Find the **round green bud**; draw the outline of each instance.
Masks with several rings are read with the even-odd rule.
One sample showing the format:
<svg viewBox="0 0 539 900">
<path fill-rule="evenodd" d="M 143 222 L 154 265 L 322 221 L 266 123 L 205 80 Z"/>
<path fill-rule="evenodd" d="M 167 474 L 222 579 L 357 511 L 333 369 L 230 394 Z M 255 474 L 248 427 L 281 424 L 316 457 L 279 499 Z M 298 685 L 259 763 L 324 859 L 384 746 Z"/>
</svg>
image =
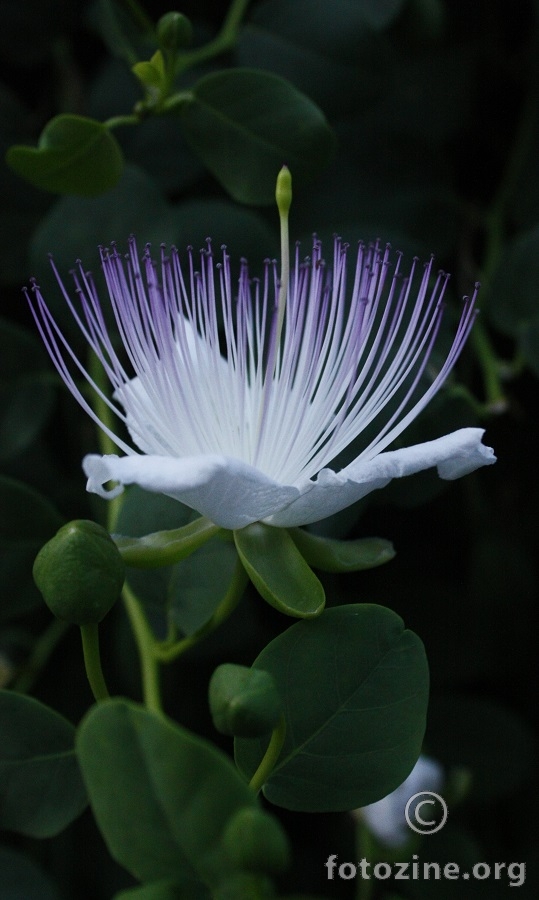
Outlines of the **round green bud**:
<svg viewBox="0 0 539 900">
<path fill-rule="evenodd" d="M 158 41 L 161 48 L 167 51 L 174 52 L 189 47 L 192 41 L 193 31 L 191 23 L 187 17 L 181 13 L 173 11 L 165 14 L 160 18 L 157 24 L 156 31 Z"/>
<path fill-rule="evenodd" d="M 263 736 L 276 727 L 282 712 L 281 701 L 272 675 L 265 671 L 233 664 L 222 664 L 214 672 L 209 683 L 209 705 L 214 725 L 219 732 L 230 736 L 247 737 Z"/>
<path fill-rule="evenodd" d="M 83 625 L 100 622 L 117 600 L 120 594 L 125 576 L 125 565 L 116 545 L 106 530 L 94 522 L 85 520 L 75 520 L 62 527 L 57 533 L 39 552 L 33 566 L 34 580 L 46 603 L 57 618 L 79 625 Z"/>
<path fill-rule="evenodd" d="M 291 861 L 290 845 L 286 834 L 275 816 L 257 807 L 243 807 L 227 823 L 222 839 L 223 846 L 233 865 L 239 869 L 271 875 L 279 874 L 289 868 Z"/>
</svg>

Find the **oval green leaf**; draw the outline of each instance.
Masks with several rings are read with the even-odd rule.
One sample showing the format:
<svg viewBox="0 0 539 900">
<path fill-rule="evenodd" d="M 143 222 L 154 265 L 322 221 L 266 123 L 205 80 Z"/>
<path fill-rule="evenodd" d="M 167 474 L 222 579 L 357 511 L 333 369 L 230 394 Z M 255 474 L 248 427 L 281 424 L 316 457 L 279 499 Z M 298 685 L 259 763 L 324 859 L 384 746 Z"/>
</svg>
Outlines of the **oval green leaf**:
<svg viewBox="0 0 539 900">
<path fill-rule="evenodd" d="M 31 837 L 42 838 L 55 836 L 80 815 L 88 802 L 74 750 L 75 727 L 56 712 L 30 697 L 12 692 L 0 691 L 0 732 L 2 736 L 0 747 L 0 826 Z"/>
<path fill-rule="evenodd" d="M 285 742 L 278 761 L 264 788 L 264 794 L 271 803 L 293 810 L 312 812 L 348 810 L 372 803 L 391 792 L 405 780 L 419 756 L 425 728 L 428 693 L 428 669 L 423 644 L 414 633 L 405 629 L 401 618 L 385 607 L 365 604 L 331 608 L 314 621 L 297 623 L 275 639 L 263 651 L 252 665 L 272 673 L 282 699 L 287 725 Z M 236 763 L 249 779 L 255 772 L 266 749 L 267 739 L 235 739 Z"/>
<path fill-rule="evenodd" d="M 240 808 L 256 804 L 255 796 L 228 758 L 205 741 L 193 735 L 165 718 L 127 701 L 115 700 L 102 703 L 92 709 L 84 719 L 78 733 L 76 747 L 95 817 L 112 856 L 136 877 L 144 881 L 170 879 L 184 885 L 202 880 L 211 885 L 218 883 L 231 865 L 221 843 L 221 836 L 230 817 Z"/>
<path fill-rule="evenodd" d="M 295 544 L 308 564 L 314 568 L 323 571 L 336 573 L 358 571 L 373 568 L 383 564 L 394 558 L 395 552 L 391 542 L 380 538 L 367 538 L 349 541 L 333 539 L 316 535 L 299 528 L 293 528 L 289 532 Z"/>
<path fill-rule="evenodd" d="M 180 108 L 186 139 L 217 179 L 236 201 L 252 204 L 274 203 L 275 179 L 284 162 L 291 170 L 297 185 L 307 182 L 317 175 L 329 162 L 335 146 L 334 135 L 323 114 L 315 104 L 284 79 L 270 73 L 248 69 L 232 69 L 207 75 L 194 85 L 190 101 Z"/>
<path fill-rule="evenodd" d="M 53 392 L 50 384 L 43 380 L 42 375 L 48 367 L 48 360 L 42 345 L 34 335 L 6 320 L 2 319 L 0 323 L 0 460 L 10 459 L 25 450 L 37 436 L 45 424 L 53 404 Z"/>
<path fill-rule="evenodd" d="M 50 539 L 63 524 L 64 520 L 48 500 L 32 489 L 20 482 L 0 476 L 0 621 L 22 614 L 43 603 L 41 596 L 34 583 L 32 575 L 32 565 L 38 552 L 46 541 Z"/>
<path fill-rule="evenodd" d="M 255 523 L 234 532 L 234 538 L 241 561 L 251 580 L 263 598 L 282 613 L 299 618 L 314 618 L 322 612 L 325 602 L 324 588 L 312 571 L 286 530 L 265 525 L 261 523 Z"/>
<path fill-rule="evenodd" d="M 171 623 L 186 635 L 192 634 L 205 624 L 224 598 L 237 561 L 237 555 L 232 543 L 217 539 L 205 543 L 209 536 L 220 530 L 184 505 L 165 496 L 146 492 L 133 485 L 123 495 L 115 530 L 131 537 L 116 535 L 115 539 L 128 567 L 128 582 L 144 606 L 150 620 L 156 628 L 159 622 L 165 632 Z M 183 555 L 188 558 L 172 564 Z M 160 567 L 150 571 L 142 571 L 153 566 Z"/>
<path fill-rule="evenodd" d="M 123 169 L 123 156 L 116 139 L 101 122 L 81 116 L 64 114 L 55 117 L 47 124 L 40 137 L 37 148 L 21 145 L 11 146 L 6 155 L 7 164 L 19 175 L 38 188 L 60 194 L 72 194 L 91 197 L 106 192 L 118 182 Z"/>
<path fill-rule="evenodd" d="M 59 891 L 50 879 L 36 864 L 33 860 L 15 849 L 5 846 L 0 846 L 0 866 L 2 893 L 2 900 L 62 900 Z"/>
</svg>

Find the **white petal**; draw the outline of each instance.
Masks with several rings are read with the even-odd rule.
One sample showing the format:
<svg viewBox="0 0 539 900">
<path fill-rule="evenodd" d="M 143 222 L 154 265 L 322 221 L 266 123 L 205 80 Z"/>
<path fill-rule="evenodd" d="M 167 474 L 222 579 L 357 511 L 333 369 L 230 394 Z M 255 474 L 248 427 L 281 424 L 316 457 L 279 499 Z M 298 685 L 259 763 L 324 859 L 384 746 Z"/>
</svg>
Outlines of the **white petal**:
<svg viewBox="0 0 539 900">
<path fill-rule="evenodd" d="M 326 468 L 319 473 L 316 480 L 308 483 L 302 491 L 300 496 L 281 512 L 274 514 L 268 524 L 284 527 L 297 526 L 314 522 L 340 511 L 373 491 L 386 486 L 393 478 L 402 477 L 436 466 L 440 477 L 447 480 L 452 480 L 467 474 L 484 465 L 490 465 L 496 461 L 493 450 L 480 442 L 485 430 L 475 428 L 465 428 L 435 440 L 401 449 L 382 453 L 370 460 L 364 461 L 360 457 L 338 473 Z"/>
<path fill-rule="evenodd" d="M 289 504 L 300 493 L 296 487 L 278 484 L 253 467 L 236 459 L 215 455 L 179 458 L 150 455 L 137 455 L 121 457 L 110 455 L 103 456 L 89 455 L 83 459 L 83 470 L 88 477 L 87 490 L 109 498 L 121 494 L 121 485 L 136 484 L 148 491 L 167 495 L 191 507 L 221 527 L 237 529 L 270 516 Z M 103 488 L 107 481 L 119 482 L 118 486 L 109 491 Z"/>
</svg>

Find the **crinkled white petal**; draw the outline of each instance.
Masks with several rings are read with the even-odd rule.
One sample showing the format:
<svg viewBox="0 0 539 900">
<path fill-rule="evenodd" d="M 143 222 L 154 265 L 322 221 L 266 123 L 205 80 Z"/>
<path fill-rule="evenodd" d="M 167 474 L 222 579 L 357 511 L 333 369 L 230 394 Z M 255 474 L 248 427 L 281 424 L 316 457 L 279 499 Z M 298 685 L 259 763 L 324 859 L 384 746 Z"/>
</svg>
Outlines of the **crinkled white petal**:
<svg viewBox="0 0 539 900">
<path fill-rule="evenodd" d="M 123 490 L 123 485 L 137 484 L 145 490 L 164 494 L 185 503 L 223 528 L 238 529 L 260 519 L 278 527 L 292 527 L 312 523 L 340 511 L 373 491 L 387 485 L 392 478 L 406 476 L 437 465 L 439 477 L 452 480 L 496 461 L 492 449 L 482 444 L 483 429 L 466 428 L 432 441 L 399 450 L 382 453 L 370 461 L 356 460 L 338 473 L 323 468 L 315 480 L 306 481 L 300 486 L 279 484 L 254 467 L 237 459 L 218 455 L 205 455 L 183 458 L 156 455 L 104 456 L 91 455 L 84 458 L 83 467 L 88 479 L 87 490 L 112 499 Z M 108 481 L 118 482 L 112 490 L 103 488 Z"/>
<path fill-rule="evenodd" d="M 195 457 L 179 458 L 150 455 L 136 455 L 121 457 L 114 455 L 87 455 L 83 461 L 83 469 L 88 478 L 87 490 L 109 499 L 121 493 L 123 485 L 136 484 L 148 491 L 167 495 L 191 507 L 222 528 L 237 529 L 266 518 L 289 504 L 300 494 L 298 488 L 290 485 L 280 485 L 253 467 L 239 460 L 217 455 L 203 455 Z M 110 491 L 103 487 L 109 481 L 118 482 L 117 486 Z"/>
<path fill-rule="evenodd" d="M 408 802 L 415 794 L 423 791 L 428 792 L 438 792 L 443 785 L 444 777 L 443 770 L 439 763 L 429 757 L 421 755 L 408 777 L 395 791 L 378 801 L 363 808 L 357 812 L 364 820 L 377 839 L 387 846 L 394 847 L 402 846 L 411 835 L 405 819 L 405 809 Z M 413 810 L 409 812 L 413 817 Z"/>
<path fill-rule="evenodd" d="M 336 473 L 329 469 L 323 469 L 314 481 L 308 483 L 302 490 L 300 496 L 285 509 L 272 515 L 268 523 L 282 528 L 309 524 L 338 512 L 372 492 L 387 485 L 393 478 L 402 477 L 436 466 L 440 477 L 447 480 L 452 480 L 473 472 L 477 468 L 494 463 L 496 458 L 492 449 L 482 444 L 481 440 L 484 430 L 477 428 L 464 428 L 438 439 L 398 450 L 381 453 L 370 460 L 364 461 L 360 457 L 342 470 Z"/>
</svg>

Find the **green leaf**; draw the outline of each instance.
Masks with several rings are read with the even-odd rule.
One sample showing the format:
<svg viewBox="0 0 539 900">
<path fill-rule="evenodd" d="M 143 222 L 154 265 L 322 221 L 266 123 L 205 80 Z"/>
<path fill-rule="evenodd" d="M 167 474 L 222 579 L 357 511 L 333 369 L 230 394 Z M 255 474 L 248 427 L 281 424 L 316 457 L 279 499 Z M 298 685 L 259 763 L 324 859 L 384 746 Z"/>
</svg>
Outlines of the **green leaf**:
<svg viewBox="0 0 539 900">
<path fill-rule="evenodd" d="M 30 859 L 11 847 L 0 846 L 0 872 L 2 892 L 2 900 L 60 900 L 60 895 L 56 887 L 46 874 Z"/>
<path fill-rule="evenodd" d="M 119 184 L 107 194 L 97 198 L 64 197 L 57 200 L 34 233 L 30 250 L 30 271 L 37 276 L 43 293 L 51 310 L 62 326 L 80 339 L 79 331 L 57 284 L 48 261 L 48 253 L 53 252 L 55 264 L 70 290 L 68 273 L 79 257 L 86 268 L 93 270 L 107 316 L 106 289 L 100 276 L 98 245 L 117 239 L 120 248 L 125 247 L 129 234 L 136 233 L 140 249 L 149 241 L 157 252 L 161 243 L 176 244 L 180 249 L 191 243 L 195 248 L 205 246 L 205 238 L 212 236 L 216 249 L 224 242 L 235 260 L 247 255 L 253 261 L 252 274 L 263 274 L 262 260 L 278 251 L 278 240 L 259 215 L 251 210 L 239 209 L 228 201 L 192 201 L 176 205 L 167 203 L 158 185 L 143 171 L 127 164 Z M 164 525 L 157 523 L 152 530 L 161 530 Z"/>
<path fill-rule="evenodd" d="M 391 83 L 396 61 L 389 42 L 372 28 L 358 3 L 347 0 L 334 0 L 330 3 L 310 0 L 270 0 L 256 4 L 240 34 L 237 50 L 238 65 L 269 71 L 286 79 L 321 107 L 335 122 L 348 112 L 355 115 L 376 97 L 383 96 Z"/>
<path fill-rule="evenodd" d="M 31 837 L 41 838 L 55 836 L 80 815 L 87 803 L 86 796 L 74 750 L 75 727 L 60 715 L 31 697 L 7 691 L 0 691 L 0 732 L 2 736 L 0 747 L 0 826 Z"/>
<path fill-rule="evenodd" d="M 331 608 L 314 621 L 297 623 L 275 639 L 263 651 L 252 665 L 272 673 L 284 705 L 287 726 L 285 742 L 279 759 L 264 788 L 264 793 L 269 801 L 285 808 L 311 812 L 347 810 L 369 804 L 388 794 L 404 781 L 419 756 L 424 732 L 428 693 L 428 670 L 423 644 L 413 632 L 405 630 L 401 618 L 387 608 L 366 604 Z M 249 779 L 259 765 L 267 745 L 264 739 L 235 739 L 236 762 Z"/>
<path fill-rule="evenodd" d="M 356 4 L 373 29 L 377 30 L 387 28 L 400 14 L 407 0 L 356 0 Z"/>
<path fill-rule="evenodd" d="M 187 559 L 172 568 L 167 597 L 170 620 L 186 635 L 191 635 L 205 624 L 224 599 L 237 564 L 237 553 L 233 543 L 217 537 L 199 549 Z"/>
<path fill-rule="evenodd" d="M 0 319 L 0 460 L 6 460 L 22 452 L 34 441 L 46 422 L 52 407 L 53 393 L 51 386 L 42 380 L 42 374 L 48 367 L 48 359 L 41 343 L 30 333 L 6 320 Z"/>
<path fill-rule="evenodd" d="M 42 545 L 53 536 L 64 521 L 55 508 L 43 497 L 31 488 L 17 481 L 0 476 L 0 619 L 5 619 L 22 614 L 43 603 L 42 599 L 33 581 L 32 566 L 35 558 Z"/>
<path fill-rule="evenodd" d="M 44 213 L 51 198 L 32 188 L 9 169 L 5 161 L 5 153 L 13 143 L 33 138 L 27 127 L 31 117 L 19 97 L 8 89 L 6 84 L 0 82 L 0 180 L 2 195 L 2 201 L 0 207 L 0 283 L 18 285 L 28 276 L 27 246 L 40 217 Z M 28 31 L 31 26 L 30 21 L 26 21 L 24 45 L 29 41 Z M 0 57 L 6 62 L 7 56 L 3 54 L 0 45 Z M 11 33 L 7 38 L 10 44 L 14 41 Z M 5 28 L 4 14 L 2 20 Z"/>
<path fill-rule="evenodd" d="M 111 240 L 125 241 L 132 232 L 137 235 L 141 243 L 152 242 L 158 247 L 161 242 L 173 242 L 175 233 L 170 224 L 169 207 L 156 183 L 137 167 L 126 166 L 120 182 L 107 194 L 96 198 L 62 197 L 55 202 L 34 234 L 30 250 L 31 273 L 37 276 L 48 305 L 61 324 L 72 333 L 80 334 L 58 286 L 48 261 L 48 253 L 53 252 L 55 264 L 69 287 L 67 275 L 77 259 L 81 259 L 86 269 L 94 270 L 101 297 L 106 297 L 104 285 L 100 277 L 98 246 Z"/>
<path fill-rule="evenodd" d="M 278 819 L 270 813 L 256 807 L 244 807 L 231 817 L 223 836 L 223 842 L 230 857 L 239 868 L 254 872 L 277 874 L 289 868 L 291 860 L 290 845 L 286 834 Z"/>
<path fill-rule="evenodd" d="M 211 745 L 159 715 L 124 700 L 112 700 L 100 704 L 89 712 L 79 729 L 76 745 L 83 774 L 96 820 L 113 857 L 139 879 L 149 881 L 169 878 L 183 885 L 200 879 L 211 885 L 216 883 L 230 870 L 231 864 L 221 844 L 221 836 L 228 820 L 241 807 L 256 805 L 255 796 L 237 772 L 231 761 Z"/>
<path fill-rule="evenodd" d="M 487 313 L 493 324 L 503 333 L 518 338 L 521 329 L 527 325 L 539 322 L 539 295 L 537 287 L 539 283 L 539 226 L 531 230 L 519 235 L 508 247 L 502 258 L 493 280 Z"/>
<path fill-rule="evenodd" d="M 533 776 L 536 753 L 534 735 L 519 716 L 506 707 L 480 697 L 452 695 L 433 696 L 429 717 L 429 725 L 427 737 L 428 752 L 448 766 L 463 767 L 471 772 L 471 785 L 468 800 L 484 803 L 492 803 L 513 794 Z"/>
<path fill-rule="evenodd" d="M 251 580 L 263 598 L 271 605 L 286 615 L 304 618 L 311 618 L 319 615 L 324 607 L 325 597 L 323 586 L 307 564 L 286 530 L 265 525 L 261 523 L 255 523 L 234 532 L 234 538 L 241 561 Z"/>
<path fill-rule="evenodd" d="M 383 564 L 394 558 L 395 552 L 392 543 L 386 540 L 378 538 L 367 538 L 350 541 L 332 539 L 312 534 L 302 529 L 294 528 L 289 531 L 290 535 L 307 563 L 314 568 L 327 572 L 347 572 L 358 571 L 373 568 Z"/>
<path fill-rule="evenodd" d="M 321 111 L 306 97 L 285 80 L 272 74 L 249 69 L 230 69 L 205 76 L 193 86 L 191 101 L 183 105 L 180 111 L 187 140 L 209 169 L 236 201 L 253 204 L 274 203 L 275 179 L 284 162 L 288 165 L 298 186 L 314 178 L 329 162 L 335 146 L 334 136 Z"/>
<path fill-rule="evenodd" d="M 193 546 L 205 536 L 209 522 L 201 518 L 189 508 L 170 498 L 146 492 L 135 486 L 128 489 L 122 496 L 122 503 L 115 529 L 120 532 L 140 538 L 143 552 L 141 556 L 147 559 L 148 565 L 160 563 L 162 567 L 153 571 L 128 568 L 128 582 L 145 607 L 152 622 L 160 619 L 165 633 L 169 624 L 175 624 L 186 636 L 194 633 L 209 619 L 223 598 L 237 561 L 237 555 L 232 543 L 218 539 L 201 546 L 187 559 L 173 565 L 162 565 L 166 561 L 160 549 L 159 529 L 175 530 L 181 528 L 183 541 L 189 534 L 194 542 L 186 541 L 186 548 L 191 551 Z M 137 545 L 124 537 L 117 537 L 118 544 L 126 554 L 130 543 Z M 129 566 L 130 556 L 126 555 L 125 558 Z"/>
<path fill-rule="evenodd" d="M 536 318 L 521 329 L 519 335 L 519 349 L 526 363 L 534 374 L 539 378 L 539 313 Z"/>
<path fill-rule="evenodd" d="M 224 243 L 235 267 L 242 256 L 249 260 L 251 275 L 263 275 L 263 259 L 277 255 L 279 247 L 277 230 L 269 227 L 260 214 L 253 210 L 240 207 L 228 200 L 198 199 L 184 202 L 173 208 L 173 219 L 175 231 L 175 241 L 178 247 L 182 248 L 190 244 L 197 248 L 206 247 L 205 241 L 210 235 L 215 253 Z"/>
<path fill-rule="evenodd" d="M 176 882 L 167 879 L 154 882 L 123 891 L 115 895 L 114 900 L 211 900 L 211 895 L 207 888 L 202 884 L 196 884 L 192 881 L 187 885 L 181 885 Z"/>
<path fill-rule="evenodd" d="M 122 153 L 116 140 L 106 127 L 98 121 L 80 116 L 63 114 L 55 117 L 47 124 L 40 137 L 37 148 L 21 145 L 12 146 L 7 152 L 6 161 L 12 169 L 36 187 L 57 193 L 92 197 L 107 191 L 119 181 L 123 166 Z"/>
</svg>

